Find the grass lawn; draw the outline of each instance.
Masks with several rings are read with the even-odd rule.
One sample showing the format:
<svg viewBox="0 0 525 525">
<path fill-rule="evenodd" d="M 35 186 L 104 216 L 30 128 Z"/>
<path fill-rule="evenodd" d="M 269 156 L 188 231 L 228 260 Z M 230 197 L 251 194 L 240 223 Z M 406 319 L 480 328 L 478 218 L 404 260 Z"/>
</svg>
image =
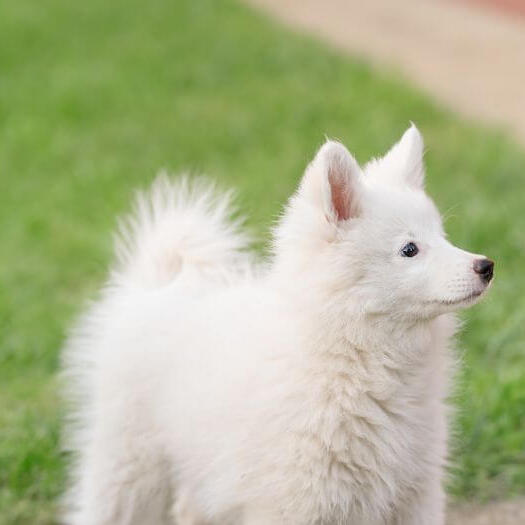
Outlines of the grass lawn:
<svg viewBox="0 0 525 525">
<path fill-rule="evenodd" d="M 93 0 L 89 2 L 6 0 L 0 6 L 0 523 L 52 524 L 53 504 L 64 483 L 64 460 L 59 451 L 60 407 L 57 392 L 58 355 L 66 327 L 103 280 L 111 252 L 111 234 L 116 214 L 126 210 L 133 188 L 147 185 L 159 168 L 208 173 L 239 188 L 242 208 L 250 217 L 250 224 L 263 235 L 325 134 L 343 140 L 361 161 L 387 149 L 413 119 L 427 138 L 428 187 L 447 216 L 451 240 L 470 250 L 485 253 L 497 260 L 495 285 L 489 297 L 465 315 L 467 323 L 460 340 L 463 365 L 456 402 L 459 408 L 455 475 L 449 490 L 458 498 L 506 497 L 525 491 L 525 328 L 525 282 L 523 263 L 525 248 L 525 154 L 497 133 L 460 121 L 396 78 L 375 73 L 364 64 L 342 57 L 303 37 L 292 34 L 231 1 Z"/>
</svg>

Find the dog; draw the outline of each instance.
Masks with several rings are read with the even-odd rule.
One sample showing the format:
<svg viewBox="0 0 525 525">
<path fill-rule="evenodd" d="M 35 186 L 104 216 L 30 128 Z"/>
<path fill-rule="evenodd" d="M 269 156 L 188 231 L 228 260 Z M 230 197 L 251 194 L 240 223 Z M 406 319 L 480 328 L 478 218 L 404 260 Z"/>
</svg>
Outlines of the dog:
<svg viewBox="0 0 525 525">
<path fill-rule="evenodd" d="M 320 148 L 274 229 L 271 255 L 266 263 L 257 263 L 249 250 L 249 240 L 231 205 L 231 194 L 218 192 L 211 183 L 159 177 L 148 194 L 139 194 L 134 214 L 123 223 L 117 241 L 116 262 L 100 297 L 78 322 L 65 349 L 64 364 L 68 400 L 72 403 L 66 440 L 74 458 L 63 521 L 73 525 L 150 525 L 174 523 L 181 525 L 443 525 L 446 501 L 442 484 L 447 458 L 447 393 L 454 362 L 451 346 L 457 326 L 453 311 L 475 304 L 490 285 L 494 263 L 483 256 L 463 251 L 446 240 L 439 211 L 424 191 L 423 137 L 413 124 L 385 156 L 371 161 L 362 169 L 343 144 L 329 140 Z"/>
</svg>

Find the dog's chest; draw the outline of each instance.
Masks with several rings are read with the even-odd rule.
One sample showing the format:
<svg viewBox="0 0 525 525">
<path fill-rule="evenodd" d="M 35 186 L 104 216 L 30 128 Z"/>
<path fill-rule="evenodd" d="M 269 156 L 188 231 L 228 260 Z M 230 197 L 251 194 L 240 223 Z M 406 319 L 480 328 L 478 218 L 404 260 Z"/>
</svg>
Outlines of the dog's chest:
<svg viewBox="0 0 525 525">
<path fill-rule="evenodd" d="M 338 522 L 337 516 L 353 515 L 368 506 L 387 510 L 410 496 L 408 487 L 414 487 L 424 475 L 422 466 L 414 458 L 420 459 L 432 436 L 428 434 L 427 422 L 420 420 L 426 408 L 417 403 L 422 386 L 417 380 L 407 386 L 407 379 L 397 368 L 371 356 L 357 353 L 331 356 L 328 362 L 323 363 L 322 372 L 316 371 L 311 377 L 307 411 L 297 419 L 298 425 L 295 430 L 295 468 L 299 477 L 303 476 L 302 485 L 310 487 L 311 512 L 324 516 L 324 522 Z"/>
</svg>

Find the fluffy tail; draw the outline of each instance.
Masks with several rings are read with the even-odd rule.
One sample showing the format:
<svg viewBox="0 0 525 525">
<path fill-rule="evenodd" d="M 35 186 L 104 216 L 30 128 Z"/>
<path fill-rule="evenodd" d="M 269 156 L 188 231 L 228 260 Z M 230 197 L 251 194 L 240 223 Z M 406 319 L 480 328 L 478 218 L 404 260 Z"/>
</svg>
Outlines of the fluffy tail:
<svg viewBox="0 0 525 525">
<path fill-rule="evenodd" d="M 176 277 L 205 277 L 212 280 L 229 280 L 250 270 L 250 260 L 245 250 L 249 243 L 248 237 L 240 231 L 241 220 L 232 218 L 232 192 L 218 193 L 213 185 L 201 179 L 189 180 L 185 177 L 171 181 L 166 174 L 160 174 L 148 192 L 139 192 L 135 202 L 134 212 L 121 222 L 116 241 L 117 268 L 113 275 L 115 281 L 121 285 L 155 288 L 169 283 Z"/>
</svg>

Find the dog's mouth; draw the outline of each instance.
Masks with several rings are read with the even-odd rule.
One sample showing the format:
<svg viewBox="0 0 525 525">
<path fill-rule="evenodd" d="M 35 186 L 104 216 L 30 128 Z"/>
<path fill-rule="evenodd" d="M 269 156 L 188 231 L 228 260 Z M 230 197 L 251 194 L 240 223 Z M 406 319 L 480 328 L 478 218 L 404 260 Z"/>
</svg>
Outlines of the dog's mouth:
<svg viewBox="0 0 525 525">
<path fill-rule="evenodd" d="M 439 303 L 448 306 L 468 304 L 475 302 L 484 292 L 485 290 L 484 288 L 483 290 L 475 291 L 465 296 L 458 298 L 452 299 L 440 300 Z"/>
</svg>

